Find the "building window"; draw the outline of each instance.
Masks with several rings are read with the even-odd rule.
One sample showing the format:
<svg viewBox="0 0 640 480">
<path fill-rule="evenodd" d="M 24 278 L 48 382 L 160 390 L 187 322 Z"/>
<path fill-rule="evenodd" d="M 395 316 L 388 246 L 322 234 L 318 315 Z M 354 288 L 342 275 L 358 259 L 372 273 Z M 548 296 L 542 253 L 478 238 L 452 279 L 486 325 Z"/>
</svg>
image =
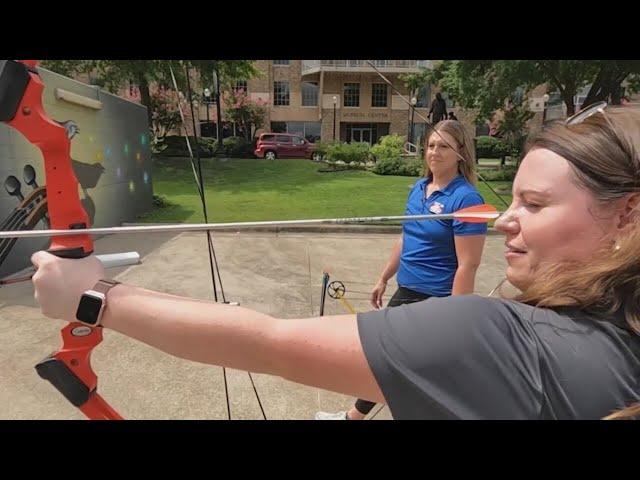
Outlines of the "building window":
<svg viewBox="0 0 640 480">
<path fill-rule="evenodd" d="M 317 82 L 302 82 L 302 106 L 318 106 L 318 96 L 319 88 Z"/>
<path fill-rule="evenodd" d="M 274 81 L 274 106 L 290 106 L 290 96 L 289 81 Z"/>
<path fill-rule="evenodd" d="M 344 107 L 360 107 L 359 97 L 360 98 L 360 83 L 344 83 Z"/>
<path fill-rule="evenodd" d="M 372 83 L 372 98 L 371 103 L 372 107 L 387 107 L 387 84 L 377 83 Z"/>
<path fill-rule="evenodd" d="M 321 139 L 321 122 L 304 122 L 305 124 L 304 132 L 304 136 L 309 142 L 314 143 Z"/>
<path fill-rule="evenodd" d="M 549 96 L 549 100 L 547 104 L 546 115 L 546 120 L 549 121 L 553 120 L 558 119 L 566 118 L 566 113 L 567 111 L 566 106 L 559 91 L 555 89 L 555 91 L 548 92 Z"/>
<path fill-rule="evenodd" d="M 245 95 L 248 91 L 248 85 L 246 80 L 238 80 L 233 88 L 234 93 L 237 94 L 241 92 L 245 93 Z"/>
<path fill-rule="evenodd" d="M 442 96 L 445 101 L 447 109 L 449 109 L 454 108 L 456 104 L 455 100 L 450 99 L 447 93 L 443 92 L 441 92 Z"/>
<path fill-rule="evenodd" d="M 574 96 L 574 106 L 579 110 L 586 99 L 590 90 L 592 86 L 593 85 L 589 84 L 585 86 Z"/>
<path fill-rule="evenodd" d="M 271 122 L 271 132 L 276 133 L 286 133 L 287 131 L 287 123 L 285 122 Z"/>
<path fill-rule="evenodd" d="M 200 136 L 203 137 L 215 138 L 216 136 L 216 130 L 215 123 L 210 121 L 209 122 L 201 120 L 200 121 Z"/>
<path fill-rule="evenodd" d="M 303 136 L 304 134 L 304 122 L 289 121 L 291 122 L 286 122 L 287 129 L 287 133 L 292 134 Z"/>
<path fill-rule="evenodd" d="M 512 100 L 514 104 L 518 105 L 522 104 L 523 101 L 525 96 L 525 89 L 520 86 L 515 89 L 515 90 L 512 95 Z"/>
<path fill-rule="evenodd" d="M 290 64 L 290 60 L 273 60 L 273 65 L 278 66 L 289 66 Z"/>
<path fill-rule="evenodd" d="M 306 138 L 309 142 L 314 143 L 320 140 L 321 136 L 321 122 L 293 122 L 271 122 L 271 132 L 276 133 L 287 133 L 297 135 Z"/>
<path fill-rule="evenodd" d="M 344 123 L 344 131 L 345 135 L 344 140 L 350 143 L 353 142 L 365 142 L 371 145 L 375 144 L 381 137 L 389 134 L 389 123 Z"/>
<path fill-rule="evenodd" d="M 139 92 L 139 89 L 137 84 L 131 80 L 129 82 L 129 96 L 135 97 L 138 96 Z"/>
<path fill-rule="evenodd" d="M 416 107 L 421 108 L 429 108 L 429 102 L 431 95 L 431 90 L 430 85 L 427 84 L 419 88 L 418 92 L 416 97 L 417 99 Z"/>
<path fill-rule="evenodd" d="M 413 142 L 415 145 L 422 146 L 424 143 L 426 135 L 428 135 L 430 131 L 429 127 L 424 123 L 420 122 L 420 123 L 415 122 L 414 125 L 413 135 L 414 134 Z"/>
<path fill-rule="evenodd" d="M 476 137 L 479 136 L 488 136 L 490 133 L 490 129 L 489 125 L 485 123 L 486 124 L 476 125 L 476 129 L 475 133 Z"/>
<path fill-rule="evenodd" d="M 549 93 L 549 100 L 547 104 L 550 107 L 564 104 L 561 94 L 558 90 L 550 92 Z"/>
</svg>

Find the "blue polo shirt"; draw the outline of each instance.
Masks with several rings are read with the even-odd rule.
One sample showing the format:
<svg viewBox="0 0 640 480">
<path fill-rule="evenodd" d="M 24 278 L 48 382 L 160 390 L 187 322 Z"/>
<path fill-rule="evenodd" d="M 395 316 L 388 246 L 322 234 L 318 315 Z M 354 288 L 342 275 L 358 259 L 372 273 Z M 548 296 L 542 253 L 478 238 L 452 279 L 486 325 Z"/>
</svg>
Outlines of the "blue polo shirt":
<svg viewBox="0 0 640 480">
<path fill-rule="evenodd" d="M 455 273 L 458 267 L 454 236 L 482 235 L 487 233 L 487 223 L 469 223 L 456 220 L 425 220 L 423 221 L 405 221 L 403 227 L 403 245 L 397 277 L 397 285 L 428 295 L 441 297 L 451 295 Z M 425 197 L 427 185 L 431 182 L 431 178 L 424 178 L 417 181 L 410 192 L 405 215 L 441 214 L 452 213 L 460 209 L 485 203 L 483 199 L 476 188 L 468 182 L 462 175 L 458 175 L 443 189 L 432 193 L 429 197 Z"/>
</svg>

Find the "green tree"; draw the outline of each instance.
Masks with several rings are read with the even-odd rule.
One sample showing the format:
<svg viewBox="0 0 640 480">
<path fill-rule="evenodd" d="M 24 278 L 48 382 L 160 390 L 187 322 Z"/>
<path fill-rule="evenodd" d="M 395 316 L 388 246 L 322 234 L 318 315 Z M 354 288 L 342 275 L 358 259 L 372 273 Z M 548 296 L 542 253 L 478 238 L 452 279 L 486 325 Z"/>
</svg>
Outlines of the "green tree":
<svg viewBox="0 0 640 480">
<path fill-rule="evenodd" d="M 64 75 L 71 76 L 77 73 L 91 73 L 96 84 L 109 91 L 115 93 L 130 82 L 135 83 L 139 88 L 141 100 L 141 104 L 147 107 L 149 126 L 153 129 L 154 115 L 154 103 L 152 99 L 151 85 L 155 84 L 173 89 L 170 65 L 180 89 L 186 91 L 185 65 L 190 71 L 194 70 L 200 85 L 192 82 L 191 87 L 199 90 L 199 86 L 212 83 L 213 71 L 217 70 L 221 86 L 233 86 L 236 80 L 242 79 L 247 80 L 258 74 L 252 60 L 197 60 L 180 62 L 163 60 L 56 60 L 43 62 L 43 66 Z M 194 99 L 199 99 L 200 95 L 195 91 Z"/>
<path fill-rule="evenodd" d="M 147 107 L 148 120 L 150 127 L 153 123 L 153 116 L 150 84 L 155 83 L 170 85 L 169 62 L 164 60 L 83 60 L 81 61 L 51 61 L 43 62 L 43 66 L 59 73 L 70 76 L 82 72 L 91 74 L 95 84 L 113 93 L 117 92 L 131 82 L 135 83 L 139 87 L 141 104 Z M 179 75 L 181 75 L 180 69 L 175 69 Z"/>
<path fill-rule="evenodd" d="M 221 92 L 233 89 L 237 80 L 247 80 L 263 74 L 255 67 L 254 62 L 249 60 L 191 60 L 190 65 L 196 69 L 199 75 L 202 87 L 209 86 L 214 87 L 214 72 L 216 73 L 220 87 Z"/>
<path fill-rule="evenodd" d="M 151 94 L 150 107 L 152 114 L 152 122 L 150 126 L 152 133 L 152 144 L 158 152 L 164 148 L 163 142 L 168 133 L 181 123 L 181 119 L 175 95 L 172 95 L 173 92 L 163 88 L 158 88 Z"/>
<path fill-rule="evenodd" d="M 409 91 L 411 97 L 418 95 L 419 89 L 426 85 L 430 84 L 433 80 L 433 75 L 431 71 L 423 68 L 421 71 L 416 73 L 400 74 L 398 78 L 402 81 L 404 85 Z"/>
<path fill-rule="evenodd" d="M 39 63 L 45 68 L 65 76 L 71 77 L 79 73 L 88 73 L 87 66 L 87 62 L 84 60 L 43 60 Z"/>
<path fill-rule="evenodd" d="M 516 97 L 523 92 L 525 96 L 535 87 L 542 84 L 547 84 L 550 92 L 557 90 L 566 106 L 568 115 L 575 113 L 574 96 L 587 85 L 592 85 L 584 104 L 600 100 L 609 100 L 612 104 L 620 103 L 622 85 L 627 82 L 629 91 L 638 91 L 640 72 L 640 61 L 596 60 L 590 61 L 572 60 L 447 60 L 437 65 L 431 75 L 431 79 L 436 83 L 463 107 L 476 110 L 479 119 L 490 119 L 497 110 L 502 109 L 510 103 L 520 103 Z"/>
<path fill-rule="evenodd" d="M 256 131 L 264 125 L 266 113 L 266 102 L 260 101 L 252 101 L 244 90 L 229 90 L 225 96 L 225 106 L 226 104 L 225 118 L 227 121 L 236 123 L 242 130 L 245 134 L 246 140 L 251 141 Z"/>
<path fill-rule="evenodd" d="M 526 123 L 535 115 L 523 103 L 510 105 L 504 109 L 504 114 L 498 125 L 498 134 L 505 142 L 509 150 L 509 154 L 519 159 L 524 151 L 524 146 L 527 135 Z M 501 156 L 501 166 L 505 166 L 506 156 Z"/>
</svg>

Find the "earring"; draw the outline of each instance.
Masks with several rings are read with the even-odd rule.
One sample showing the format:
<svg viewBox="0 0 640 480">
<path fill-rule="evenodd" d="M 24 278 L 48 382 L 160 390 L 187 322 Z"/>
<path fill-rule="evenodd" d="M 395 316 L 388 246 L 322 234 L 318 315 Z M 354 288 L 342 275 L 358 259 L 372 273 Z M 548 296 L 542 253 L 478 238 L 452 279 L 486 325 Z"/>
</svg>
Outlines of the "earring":
<svg viewBox="0 0 640 480">
<path fill-rule="evenodd" d="M 621 249 L 620 245 L 616 243 L 614 247 L 614 251 L 616 251 L 616 252 L 620 250 Z"/>
</svg>

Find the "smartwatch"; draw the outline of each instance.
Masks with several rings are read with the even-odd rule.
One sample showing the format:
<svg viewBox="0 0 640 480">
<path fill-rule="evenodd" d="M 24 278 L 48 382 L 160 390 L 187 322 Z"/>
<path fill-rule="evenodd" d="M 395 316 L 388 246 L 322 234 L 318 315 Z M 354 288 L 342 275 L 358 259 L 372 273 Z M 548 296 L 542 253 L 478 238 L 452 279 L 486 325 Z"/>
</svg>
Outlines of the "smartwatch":
<svg viewBox="0 0 640 480">
<path fill-rule="evenodd" d="M 76 314 L 77 320 L 86 325 L 93 327 L 101 326 L 101 319 L 106 306 L 106 295 L 108 291 L 116 285 L 122 283 L 114 280 L 100 279 L 93 288 L 84 292 L 80 300 Z"/>
</svg>

